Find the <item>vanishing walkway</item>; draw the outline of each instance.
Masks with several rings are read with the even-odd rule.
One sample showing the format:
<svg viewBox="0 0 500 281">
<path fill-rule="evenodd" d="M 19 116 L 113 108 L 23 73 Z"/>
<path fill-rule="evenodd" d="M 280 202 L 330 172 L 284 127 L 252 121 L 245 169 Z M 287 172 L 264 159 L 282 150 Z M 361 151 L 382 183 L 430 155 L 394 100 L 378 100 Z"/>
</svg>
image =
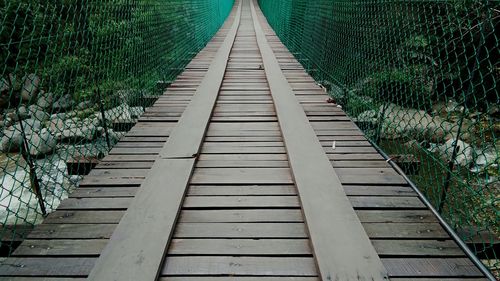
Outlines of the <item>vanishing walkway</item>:
<svg viewBox="0 0 500 281">
<path fill-rule="evenodd" d="M 326 102 L 327 96 L 280 42 L 255 4 L 248 0 L 242 0 L 236 4 L 231 15 L 222 29 L 132 129 L 82 182 L 79 188 L 37 227 L 9 258 L 0 264 L 0 280 L 125 280 L 214 281 L 242 280 L 246 281 L 387 280 L 449 280 L 485 280 L 484 276 L 459 247 L 400 174 L 396 172 L 370 144 L 362 133 L 340 108 Z"/>
</svg>

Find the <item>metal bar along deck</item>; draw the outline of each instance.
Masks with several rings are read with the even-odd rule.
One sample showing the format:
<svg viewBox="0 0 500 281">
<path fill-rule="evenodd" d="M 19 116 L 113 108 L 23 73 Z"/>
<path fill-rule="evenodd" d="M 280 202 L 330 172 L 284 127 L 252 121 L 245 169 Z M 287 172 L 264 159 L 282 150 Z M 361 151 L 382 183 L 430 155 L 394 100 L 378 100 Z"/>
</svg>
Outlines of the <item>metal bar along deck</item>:
<svg viewBox="0 0 500 281">
<path fill-rule="evenodd" d="M 12 255 L 0 263 L 0 280 L 78 280 L 249 281 L 387 280 L 410 281 L 473 281 L 486 280 L 485 276 L 451 237 L 405 179 L 384 159 L 340 108 L 326 102 L 327 96 L 280 41 L 267 23 L 256 2 L 241 0 L 236 3 L 230 16 L 222 28 L 159 99 L 59 207 L 34 229 Z"/>
</svg>

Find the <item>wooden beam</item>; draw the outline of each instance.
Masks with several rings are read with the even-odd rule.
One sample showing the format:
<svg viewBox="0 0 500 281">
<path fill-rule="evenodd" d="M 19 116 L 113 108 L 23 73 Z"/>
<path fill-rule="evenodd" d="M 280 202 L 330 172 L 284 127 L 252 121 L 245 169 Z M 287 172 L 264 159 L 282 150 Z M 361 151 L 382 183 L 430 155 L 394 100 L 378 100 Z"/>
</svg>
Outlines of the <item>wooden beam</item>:
<svg viewBox="0 0 500 281">
<path fill-rule="evenodd" d="M 298 190 L 318 267 L 322 280 L 388 280 L 388 274 L 366 233 L 342 187 L 340 180 L 332 166 L 307 118 L 306 114 L 294 95 L 291 87 L 285 77 L 260 25 L 253 0 L 251 4 L 252 16 L 258 44 L 263 60 L 264 67 L 274 102 L 293 174 Z"/>
</svg>

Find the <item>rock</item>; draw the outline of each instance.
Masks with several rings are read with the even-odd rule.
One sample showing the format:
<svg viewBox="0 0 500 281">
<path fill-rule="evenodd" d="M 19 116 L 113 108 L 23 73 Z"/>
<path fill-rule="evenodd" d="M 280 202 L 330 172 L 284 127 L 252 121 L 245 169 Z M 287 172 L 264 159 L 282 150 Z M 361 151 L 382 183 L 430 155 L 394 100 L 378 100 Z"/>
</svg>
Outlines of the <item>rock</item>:
<svg viewBox="0 0 500 281">
<path fill-rule="evenodd" d="M 9 94 L 10 86 L 7 80 L 3 78 L 1 78 L 0 81 L 0 109 L 2 109 L 7 108 L 9 104 L 10 98 Z"/>
<path fill-rule="evenodd" d="M 53 114 L 50 116 L 50 120 L 62 120 L 66 119 L 66 113 L 55 113 L 57 114 Z"/>
<path fill-rule="evenodd" d="M 357 122 L 367 122 L 376 123 L 377 121 L 378 113 L 374 110 L 367 110 L 369 111 L 365 111 L 358 115 L 356 119 Z"/>
<path fill-rule="evenodd" d="M 25 106 L 20 106 L 17 110 L 17 120 L 22 120 L 26 119 L 30 117 L 30 114 L 28 110 Z"/>
<path fill-rule="evenodd" d="M 381 137 L 387 139 L 397 139 L 405 137 L 413 139 L 429 141 L 439 143 L 444 142 L 446 136 L 455 131 L 457 127 L 437 116 L 432 116 L 425 112 L 425 111 L 401 107 L 394 104 L 387 104 L 384 112 L 384 104 L 380 107 L 375 119 L 373 116 L 373 111 L 366 111 L 360 114 L 364 118 L 368 120 L 377 121 L 382 120 Z M 383 111 L 385 116 L 381 116 Z"/>
<path fill-rule="evenodd" d="M 15 152 L 20 151 L 21 148 L 23 144 L 23 140 L 22 136 L 21 131 L 13 129 L 8 129 L 3 132 L 3 135 L 0 141 L 0 151 L 5 153 L 10 152 Z"/>
<path fill-rule="evenodd" d="M 50 131 L 54 133 L 57 132 L 61 131 L 65 129 L 65 120 L 63 119 L 54 119 L 56 118 L 52 119 L 51 118 L 50 122 L 47 122 L 47 126 L 49 130 Z"/>
<path fill-rule="evenodd" d="M 41 121 L 39 122 L 44 122 L 48 120 L 49 120 L 50 116 L 49 113 L 45 112 L 42 108 L 37 105 L 31 105 L 29 108 L 29 112 L 32 118 L 33 117 L 35 119 Z"/>
<path fill-rule="evenodd" d="M 130 114 L 133 119 L 136 119 L 140 117 L 144 112 L 144 111 L 143 107 L 130 107 Z"/>
<path fill-rule="evenodd" d="M 52 93 L 46 93 L 43 91 L 41 91 L 38 98 L 37 103 L 38 106 L 43 109 L 47 109 L 51 107 L 54 101 L 54 97 Z"/>
<path fill-rule="evenodd" d="M 127 105 L 129 104 L 123 104 L 119 106 L 108 110 L 106 110 L 104 114 L 107 122 L 111 123 L 120 121 L 121 122 L 133 120 L 130 111 L 130 106 Z M 102 119 L 102 114 L 99 112 L 95 112 L 95 117 L 99 119 L 99 120 Z"/>
<path fill-rule="evenodd" d="M 37 157 L 45 155 L 50 153 L 56 148 L 57 144 L 57 140 L 48 130 L 44 128 L 38 133 L 31 134 L 26 136 L 28 143 L 28 148 L 30 155 Z"/>
<path fill-rule="evenodd" d="M 109 137 L 112 144 L 116 143 L 127 133 L 125 132 L 115 132 L 114 130 L 110 129 L 109 128 L 108 133 Z"/>
<path fill-rule="evenodd" d="M 26 134 L 28 134 L 32 132 L 38 132 L 40 131 L 42 127 L 42 123 L 38 120 L 31 118 L 29 119 L 23 120 L 22 123 Z M 17 130 L 21 130 L 21 125 L 20 127 L 19 121 L 17 124 L 13 126 Z"/>
<path fill-rule="evenodd" d="M 457 140 L 457 152 L 455 160 L 455 165 L 466 166 L 473 162 L 474 150 L 472 146 L 461 140 Z M 444 157 L 446 161 L 450 161 L 452 157 L 455 141 L 455 139 L 450 139 L 442 145 L 437 145 L 429 150 L 433 152 L 439 153 L 440 155 Z"/>
<path fill-rule="evenodd" d="M 9 82 L 5 79 L 4 78 L 0 78 L 0 93 L 8 92 L 10 88 Z"/>
<path fill-rule="evenodd" d="M 23 138 L 21 132 L 21 126 L 19 121 L 18 123 L 14 125 L 9 127 L 3 131 L 2 138 L 0 141 L 0 150 L 3 152 L 14 152 L 19 151 L 22 146 Z M 42 126 L 41 122 L 37 120 L 32 119 L 28 119 L 22 121 L 26 136 L 37 133 L 41 130 Z"/>
<path fill-rule="evenodd" d="M 21 90 L 21 97 L 23 101 L 30 101 L 35 99 L 38 92 L 40 83 L 40 79 L 37 75 L 33 74 L 29 74 L 28 76 L 24 78 L 24 81 L 23 86 Z"/>
<path fill-rule="evenodd" d="M 59 140 L 64 142 L 79 141 L 90 141 L 96 138 L 100 134 L 98 126 L 100 120 L 92 119 L 88 118 L 81 121 L 75 118 L 64 121 L 57 119 L 54 132 Z M 54 128 L 53 124 L 49 125 L 50 130 Z"/>
<path fill-rule="evenodd" d="M 448 113 L 458 112 L 462 112 L 464 110 L 464 106 L 461 105 L 452 99 L 449 99 L 444 110 Z"/>
<path fill-rule="evenodd" d="M 66 94 L 58 99 L 56 102 L 54 102 L 53 106 L 52 106 L 54 110 L 59 111 L 64 111 L 71 107 L 73 104 L 73 99 L 71 95 L 70 94 Z"/>
<path fill-rule="evenodd" d="M 1 120 L 0 123 L 0 130 L 4 130 L 2 129 L 5 128 L 9 127 L 15 123 L 15 122 L 7 113 L 3 118 L 2 122 Z"/>
<path fill-rule="evenodd" d="M 499 156 L 494 148 L 490 148 L 483 151 L 476 151 L 477 157 L 475 163 L 476 167 L 483 168 L 489 165 L 494 164 L 498 164 L 500 160 L 500 156 Z"/>
<path fill-rule="evenodd" d="M 39 110 L 41 111 L 37 111 L 31 116 L 34 118 L 42 122 L 49 120 L 50 116 L 47 112 L 43 111 Z"/>
<path fill-rule="evenodd" d="M 500 115 L 500 106 L 497 104 L 490 104 L 488 108 L 488 114 L 491 116 L 495 116 L 495 117 Z"/>
<path fill-rule="evenodd" d="M 20 79 L 17 79 L 17 76 L 11 73 L 10 75 L 9 73 L 9 78 L 11 89 L 11 90 L 16 91 L 22 90 L 21 89 L 21 83 Z"/>
<path fill-rule="evenodd" d="M 76 109 L 81 110 L 86 110 L 90 108 L 93 108 L 95 105 L 96 104 L 90 101 L 82 101 L 84 102 L 80 102 L 76 107 Z"/>
</svg>

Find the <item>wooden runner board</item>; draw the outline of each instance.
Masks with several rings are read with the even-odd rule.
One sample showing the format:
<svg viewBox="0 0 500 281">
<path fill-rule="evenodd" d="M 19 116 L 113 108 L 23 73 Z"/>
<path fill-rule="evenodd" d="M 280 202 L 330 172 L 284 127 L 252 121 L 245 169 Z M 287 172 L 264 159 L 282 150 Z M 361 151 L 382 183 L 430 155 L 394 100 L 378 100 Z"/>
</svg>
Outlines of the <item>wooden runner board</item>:
<svg viewBox="0 0 500 281">
<path fill-rule="evenodd" d="M 311 238 L 311 241 L 322 280 L 389 280 L 388 274 L 366 233 L 342 187 L 340 180 L 325 154 L 321 145 L 302 108 L 296 99 L 291 88 L 283 74 L 259 22 L 253 0 L 251 0 L 252 16 L 258 44 L 263 60 L 264 67 L 274 102 L 295 182 L 299 192 L 303 210 Z"/>
</svg>

